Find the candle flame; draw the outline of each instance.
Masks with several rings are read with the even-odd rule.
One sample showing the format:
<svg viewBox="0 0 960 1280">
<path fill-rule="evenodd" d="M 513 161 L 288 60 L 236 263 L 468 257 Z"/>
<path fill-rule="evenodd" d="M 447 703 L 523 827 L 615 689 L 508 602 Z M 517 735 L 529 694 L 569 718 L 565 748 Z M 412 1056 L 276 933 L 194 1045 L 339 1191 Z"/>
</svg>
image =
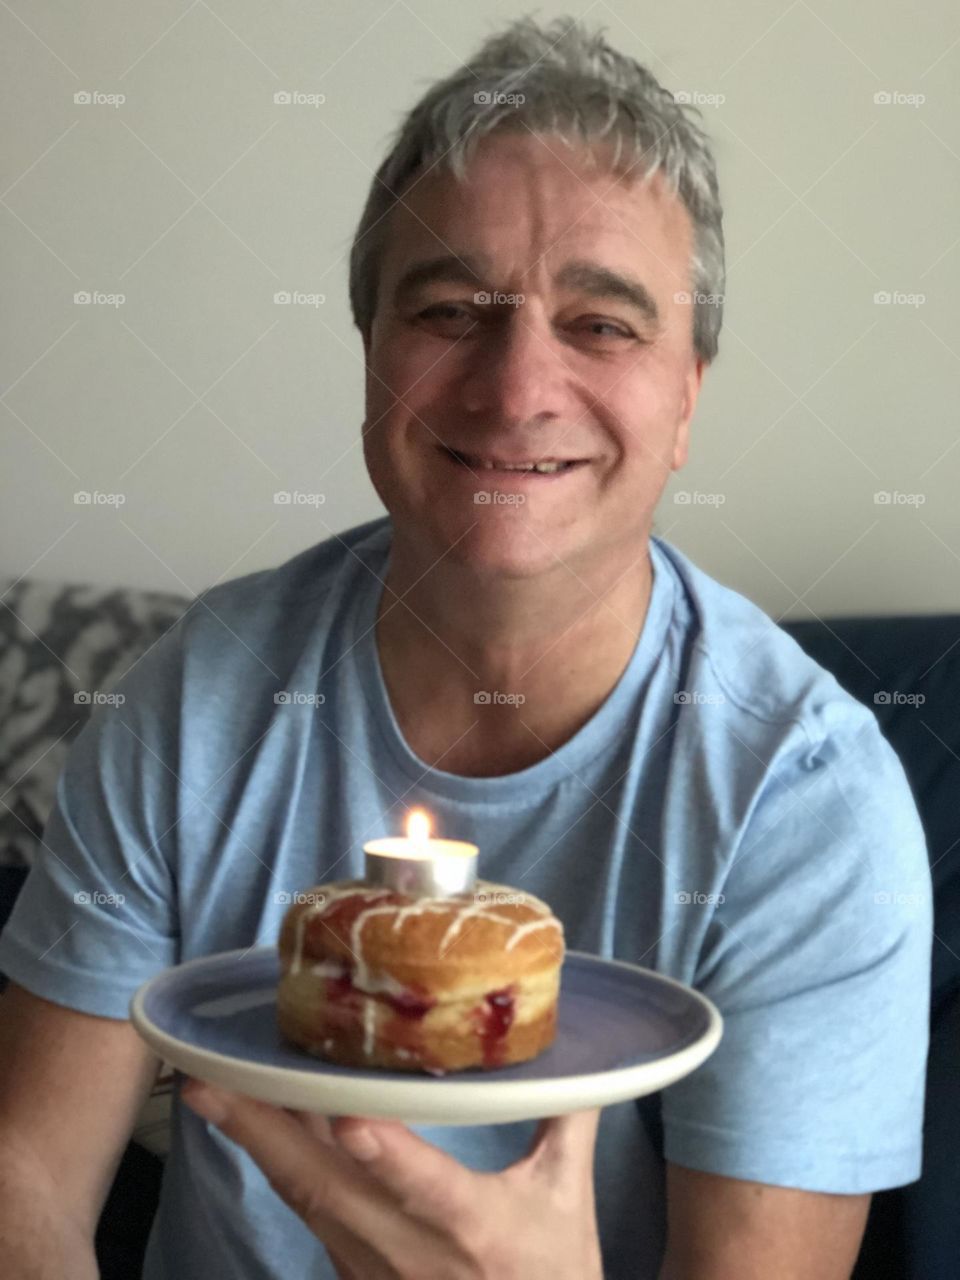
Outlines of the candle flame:
<svg viewBox="0 0 960 1280">
<path fill-rule="evenodd" d="M 429 839 L 431 830 L 431 821 L 429 815 L 423 810 L 414 809 L 410 811 L 407 821 L 407 838 L 416 843 L 424 843 Z"/>
</svg>

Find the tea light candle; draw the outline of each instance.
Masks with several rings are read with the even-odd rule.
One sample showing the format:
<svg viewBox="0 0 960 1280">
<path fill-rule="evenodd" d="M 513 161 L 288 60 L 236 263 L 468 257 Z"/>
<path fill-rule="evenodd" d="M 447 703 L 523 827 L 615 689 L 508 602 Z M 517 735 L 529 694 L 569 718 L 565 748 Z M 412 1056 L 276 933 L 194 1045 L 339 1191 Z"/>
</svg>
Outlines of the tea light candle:
<svg viewBox="0 0 960 1280">
<path fill-rule="evenodd" d="M 374 840 L 364 845 L 366 880 L 372 886 L 390 888 L 417 897 L 440 897 L 470 891 L 476 882 L 477 846 L 469 843 L 430 837 L 431 824 L 429 816 L 422 810 L 412 810 L 408 817 L 406 837 L 390 837 Z"/>
</svg>

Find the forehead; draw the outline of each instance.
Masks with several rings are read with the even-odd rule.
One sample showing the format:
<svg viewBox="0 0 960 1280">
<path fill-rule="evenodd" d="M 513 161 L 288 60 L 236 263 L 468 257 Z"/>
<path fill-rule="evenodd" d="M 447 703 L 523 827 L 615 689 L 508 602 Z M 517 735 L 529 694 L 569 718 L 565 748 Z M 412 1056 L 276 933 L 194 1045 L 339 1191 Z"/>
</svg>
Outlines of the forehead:
<svg viewBox="0 0 960 1280">
<path fill-rule="evenodd" d="M 600 259 L 610 266 L 630 264 L 635 270 L 642 268 L 646 278 L 674 289 L 686 286 L 692 249 L 692 223 L 680 199 L 669 190 L 660 172 L 647 182 L 616 174 L 610 166 L 614 146 L 594 143 L 595 165 L 583 150 L 570 150 L 558 137 L 539 138 L 525 132 L 492 135 L 481 140 L 469 163 L 464 182 L 438 166 L 413 183 L 389 217 L 381 280 L 388 285 L 412 260 L 445 252 L 475 252 L 517 278 L 535 276 L 571 257 Z"/>
</svg>

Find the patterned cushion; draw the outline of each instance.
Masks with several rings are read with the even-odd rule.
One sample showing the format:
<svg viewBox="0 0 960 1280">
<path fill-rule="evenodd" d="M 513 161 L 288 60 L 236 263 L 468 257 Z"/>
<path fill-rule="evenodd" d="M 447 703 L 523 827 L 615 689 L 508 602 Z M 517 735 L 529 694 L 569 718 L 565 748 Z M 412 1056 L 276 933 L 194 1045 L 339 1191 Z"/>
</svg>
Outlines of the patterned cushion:
<svg viewBox="0 0 960 1280">
<path fill-rule="evenodd" d="M 165 593 L 21 580 L 0 582 L 0 821 L 0 865 L 31 865 L 54 800 L 56 782 L 70 746 L 86 720 L 94 698 L 109 692 L 120 678 L 185 611 L 191 598 Z"/>
<path fill-rule="evenodd" d="M 0 866 L 31 866 L 54 801 L 56 782 L 72 742 L 81 729 L 97 696 L 108 693 L 125 673 L 186 611 L 190 597 L 131 589 L 114 589 L 19 579 L 0 583 Z M 134 1127 L 133 1139 L 162 1158 L 169 1150 L 169 1123 L 173 1070 L 165 1063 Z"/>
</svg>

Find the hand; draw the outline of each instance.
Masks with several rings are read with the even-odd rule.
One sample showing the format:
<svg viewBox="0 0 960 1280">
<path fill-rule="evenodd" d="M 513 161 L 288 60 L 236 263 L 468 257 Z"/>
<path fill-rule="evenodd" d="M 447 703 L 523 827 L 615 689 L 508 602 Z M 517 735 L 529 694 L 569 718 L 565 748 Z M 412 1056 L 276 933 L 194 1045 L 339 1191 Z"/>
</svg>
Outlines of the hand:
<svg viewBox="0 0 960 1280">
<path fill-rule="evenodd" d="M 542 1120 L 526 1156 L 499 1173 L 475 1172 L 398 1122 L 354 1117 L 326 1118 L 315 1114 L 276 1107 L 190 1079 L 182 1087 L 181 1100 L 247 1151 L 265 1174 L 271 1186 L 325 1245 L 342 1280 L 603 1280 L 594 1198 L 593 1167 L 599 1108 Z"/>
</svg>

